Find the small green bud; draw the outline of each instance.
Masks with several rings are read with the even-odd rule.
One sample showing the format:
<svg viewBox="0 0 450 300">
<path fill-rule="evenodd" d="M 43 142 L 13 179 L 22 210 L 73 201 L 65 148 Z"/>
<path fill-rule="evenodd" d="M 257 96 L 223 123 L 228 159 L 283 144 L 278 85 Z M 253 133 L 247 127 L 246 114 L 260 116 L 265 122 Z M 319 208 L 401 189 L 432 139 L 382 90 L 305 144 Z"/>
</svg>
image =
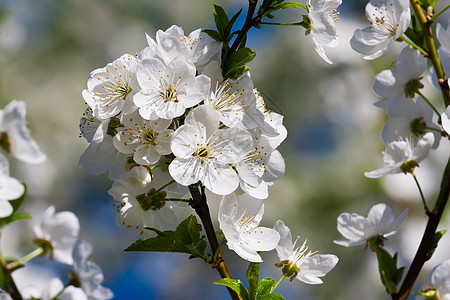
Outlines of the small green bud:
<svg viewBox="0 0 450 300">
<path fill-rule="evenodd" d="M 165 199 L 167 195 L 165 191 L 157 191 L 153 188 L 146 194 L 141 194 L 137 196 L 136 197 L 136 198 L 142 209 L 146 211 L 151 209 L 154 210 L 158 210 L 164 207 L 166 202 L 163 200 Z"/>
<path fill-rule="evenodd" d="M 312 27 L 310 18 L 306 15 L 303 15 L 303 19 L 301 23 L 300 22 L 300 26 L 304 27 L 306 31 L 305 32 L 305 36 L 310 34 L 311 30 Z"/>
<path fill-rule="evenodd" d="M 376 249 L 380 247 L 384 246 L 384 241 L 385 241 L 388 239 L 381 235 L 377 235 L 367 240 L 365 245 L 363 249 L 365 250 L 369 247 L 374 252 L 376 252 Z"/>
<path fill-rule="evenodd" d="M 292 282 L 298 274 L 300 271 L 296 264 L 289 260 L 284 260 L 274 265 L 278 268 L 282 268 L 282 273 L 286 275 L 286 277 L 290 277 L 290 281 Z"/>
<path fill-rule="evenodd" d="M 409 160 L 411 161 L 404 162 L 400 167 L 400 168 L 405 174 L 413 172 L 415 167 L 417 167 L 420 165 L 414 160 Z"/>
<path fill-rule="evenodd" d="M 406 83 L 404 91 L 406 97 L 413 98 L 415 94 L 419 91 L 419 89 L 423 88 L 425 86 L 419 81 L 423 78 L 422 77 L 418 79 L 412 79 L 408 82 Z"/>
<path fill-rule="evenodd" d="M 417 296 L 421 296 L 425 297 L 425 300 L 439 300 L 439 297 L 437 293 L 436 288 L 430 285 L 429 285 L 426 287 L 421 289 L 420 293 L 412 293 L 412 294 Z"/>
<path fill-rule="evenodd" d="M 426 129 L 427 125 L 425 121 L 424 123 L 423 117 L 413 119 L 410 125 L 410 129 L 413 134 L 418 137 L 421 136 L 426 133 Z"/>
</svg>

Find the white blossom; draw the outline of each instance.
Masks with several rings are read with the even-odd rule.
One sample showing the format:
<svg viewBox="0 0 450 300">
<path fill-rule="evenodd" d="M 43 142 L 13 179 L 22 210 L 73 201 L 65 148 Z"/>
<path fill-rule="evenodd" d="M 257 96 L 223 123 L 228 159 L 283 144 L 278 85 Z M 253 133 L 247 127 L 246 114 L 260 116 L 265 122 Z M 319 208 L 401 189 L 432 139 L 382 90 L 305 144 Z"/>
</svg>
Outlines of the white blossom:
<svg viewBox="0 0 450 300">
<path fill-rule="evenodd" d="M 120 220 L 117 218 L 118 224 L 122 230 L 133 235 L 139 235 L 143 238 L 149 238 L 154 236 L 154 232 L 150 230 L 144 230 L 145 227 L 150 227 L 162 230 L 175 229 L 178 219 L 174 211 L 175 207 L 171 203 L 164 200 L 167 197 L 180 197 L 183 192 L 180 193 L 177 183 L 170 183 L 172 179 L 167 173 L 160 170 L 162 168 L 157 168 L 152 171 L 154 178 L 151 182 L 144 186 L 137 187 L 135 183 L 136 179 L 133 172 L 128 172 L 124 174 L 119 178 L 114 180 L 112 187 L 108 192 L 114 200 L 120 203 L 112 205 L 117 207 L 117 213 L 120 214 Z M 138 168 L 134 167 L 132 170 Z"/>
<path fill-rule="evenodd" d="M 220 204 L 218 216 L 220 227 L 227 241 L 227 246 L 245 260 L 252 262 L 262 262 L 260 255 L 256 252 L 261 251 L 270 251 L 276 247 L 280 238 L 278 232 L 273 229 L 259 226 L 264 212 L 264 205 L 262 201 L 245 194 L 237 196 L 233 193 L 222 197 Z"/>
<path fill-rule="evenodd" d="M 450 104 L 446 109 L 441 115 L 441 121 L 443 129 L 449 134 L 450 134 Z"/>
<path fill-rule="evenodd" d="M 423 86 L 420 82 L 422 75 L 426 69 L 427 65 L 427 60 L 419 51 L 414 49 L 411 47 L 405 47 L 400 54 L 396 64 L 396 68 L 392 70 L 385 70 L 376 75 L 373 87 L 374 92 L 379 96 L 385 98 L 385 100 L 376 103 L 376 106 L 382 107 L 386 107 L 387 113 L 390 117 L 396 117 L 402 114 L 403 107 L 412 101 L 417 90 Z"/>
<path fill-rule="evenodd" d="M 309 12 L 308 16 L 311 21 L 311 29 L 310 33 L 314 42 L 316 51 L 327 63 L 332 64 L 332 63 L 326 54 L 323 47 L 336 47 L 338 43 L 338 36 L 336 33 L 336 23 L 339 19 L 337 9 L 342 2 L 342 0 L 308 0 L 308 4 Z"/>
<path fill-rule="evenodd" d="M 194 65 L 186 61 L 181 55 L 175 58 L 166 66 L 159 60 L 155 58 L 149 58 L 142 61 L 137 68 L 137 77 L 141 91 L 134 96 L 134 102 L 139 108 L 139 113 L 144 119 L 151 120 L 155 120 L 159 118 L 170 119 L 183 115 L 186 109 L 199 103 L 206 98 L 210 82 L 209 78 L 203 75 L 196 76 L 196 70 Z"/>
<path fill-rule="evenodd" d="M 431 132 L 434 136 L 434 142 L 431 148 L 434 149 L 438 147 L 441 136 L 438 125 L 433 122 L 434 111 L 422 97 L 418 97 L 416 101 L 405 100 L 403 104 L 398 103 L 398 112 L 396 116 L 388 119 L 383 127 L 381 136 L 385 144 L 387 144 L 401 137 L 413 136 L 414 137 L 421 137 L 427 132 Z M 435 128 L 437 130 L 429 130 L 427 127 Z"/>
<path fill-rule="evenodd" d="M 280 240 L 276 248 L 278 256 L 281 262 L 276 265 L 280 267 L 283 265 L 290 266 L 294 265 L 297 270 L 292 274 L 286 274 L 291 277 L 291 281 L 295 278 L 308 284 L 320 284 L 324 282 L 319 278 L 324 276 L 335 267 L 339 260 L 337 256 L 330 254 L 316 254 L 318 251 L 313 252 L 308 250 L 308 246 L 306 244 L 307 240 L 300 246 L 296 248 L 295 247 L 299 237 L 292 244 L 292 236 L 289 228 L 285 225 L 283 221 L 279 220 L 274 223 L 274 228 L 280 235 Z"/>
<path fill-rule="evenodd" d="M 171 148 L 173 153 L 176 157 L 169 166 L 169 171 L 172 177 L 180 184 L 186 186 L 196 183 L 200 181 L 212 192 L 219 195 L 231 194 L 238 186 L 239 182 L 238 176 L 230 165 L 241 161 L 253 147 L 251 135 L 244 129 L 238 126 L 224 129 L 219 129 L 219 119 L 218 112 L 212 109 L 210 106 L 202 105 L 191 111 L 186 118 L 185 124 L 177 129 L 173 136 L 171 143 Z"/>
<path fill-rule="evenodd" d="M 33 139 L 26 125 L 26 105 L 24 101 L 13 100 L 2 110 L 0 110 L 0 147 L 9 152 L 18 159 L 27 163 L 37 164 L 46 161 L 46 156 L 39 148 L 39 147 Z"/>
<path fill-rule="evenodd" d="M 199 29 L 193 31 L 187 37 L 184 33 L 183 29 L 179 26 L 173 25 L 165 31 L 158 30 L 156 34 L 156 42 L 148 35 L 146 35 L 150 50 L 161 59 L 165 64 L 169 64 L 174 59 L 178 56 L 182 56 L 190 63 L 194 64 L 200 73 L 206 65 L 211 61 L 219 59 L 222 47 L 222 43 L 214 40 L 204 33 Z M 144 56 L 143 58 L 149 58 Z"/>
<path fill-rule="evenodd" d="M 434 268 L 430 276 L 430 281 L 431 285 L 436 289 L 437 295 L 439 300 L 450 300 L 450 260 L 446 260 Z"/>
<path fill-rule="evenodd" d="M 18 198 L 23 195 L 25 191 L 24 186 L 15 178 L 9 176 L 9 163 L 6 157 L 0 153 L 0 218 L 6 217 L 12 214 L 13 210 L 12 206 L 8 200 L 13 200 Z"/>
<path fill-rule="evenodd" d="M 136 80 L 136 70 L 138 61 L 133 55 L 125 54 L 113 62 L 108 64 L 104 67 L 92 71 L 88 78 L 87 89 L 83 90 L 82 95 L 84 99 L 93 111 L 94 116 L 100 119 L 106 119 L 117 115 L 122 112 L 126 114 L 133 109 L 133 103 L 132 98 L 136 91 L 139 87 Z"/>
<path fill-rule="evenodd" d="M 365 55 L 364 59 L 372 60 L 384 54 L 390 47 L 394 41 L 401 37 L 408 27 L 411 19 L 409 4 L 409 0 L 371 0 L 366 7 L 366 16 L 370 24 L 367 28 L 356 30 L 350 42 L 352 48 L 356 51 Z"/>
<path fill-rule="evenodd" d="M 59 278 L 51 278 L 47 283 L 47 284 L 38 289 L 35 285 L 25 287 L 23 291 L 21 291 L 22 296 L 26 299 L 32 299 L 51 300 L 56 298 L 59 300 L 88 300 L 87 296 L 81 288 L 78 288 L 71 285 L 65 288 L 62 282 Z"/>
<path fill-rule="evenodd" d="M 429 132 L 422 137 L 418 139 L 417 143 L 413 143 L 411 138 L 402 139 L 391 142 L 387 144 L 386 149 L 383 153 L 383 160 L 385 164 L 385 167 L 372 171 L 363 173 L 367 178 L 378 178 L 389 174 L 393 174 L 403 172 L 405 173 L 410 172 L 424 159 L 428 156 L 429 150 L 434 142 L 434 137 L 433 133 Z"/>
<path fill-rule="evenodd" d="M 111 290 L 101 285 L 104 279 L 102 270 L 97 264 L 92 261 L 93 246 L 89 242 L 82 240 L 78 240 L 74 248 L 73 254 L 74 270 L 80 283 L 81 288 L 87 296 L 87 300 L 98 300 L 111 299 L 113 298 L 113 294 Z"/>
<path fill-rule="evenodd" d="M 224 79 L 221 74 L 220 66 L 218 62 L 212 62 L 205 67 L 204 74 L 211 78 L 211 87 L 210 96 L 205 100 L 205 104 L 210 106 L 215 110 L 220 113 L 220 121 L 228 127 L 232 127 L 240 123 L 247 129 L 251 129 L 263 126 L 264 116 L 257 108 L 256 103 L 256 98 L 253 92 L 253 83 L 248 73 L 241 76 L 238 80 Z"/>
<path fill-rule="evenodd" d="M 151 165 L 156 163 L 161 157 L 161 155 L 166 155 L 171 153 L 170 145 L 170 141 L 173 131 L 172 129 L 167 129 L 171 123 L 171 120 L 163 119 L 158 119 L 151 121 L 143 120 L 136 110 L 135 113 L 128 115 L 123 118 L 122 124 L 124 125 L 124 129 L 119 129 L 113 140 L 115 148 L 121 153 L 130 154 L 134 153 L 134 161 L 143 165 Z"/>
<path fill-rule="evenodd" d="M 338 225 L 337 226 L 338 231 L 348 240 L 335 240 L 334 243 L 347 247 L 354 246 L 358 246 L 367 243 L 369 239 L 380 236 L 384 240 L 390 237 L 397 235 L 399 230 L 407 215 L 407 208 L 396 218 L 394 216 L 390 207 L 384 203 L 379 203 L 372 207 L 366 217 L 361 216 L 355 213 L 350 214 L 348 213 L 343 213 L 338 216 L 337 221 Z"/>
<path fill-rule="evenodd" d="M 112 137 L 108 135 L 104 135 L 102 142 L 97 143 L 93 142 L 87 147 L 81 156 L 78 164 L 81 165 L 87 169 L 88 174 L 93 175 L 100 175 L 109 169 L 109 178 L 113 179 L 117 178 L 125 172 L 125 165 L 129 155 L 121 153 L 114 147 Z"/>
<path fill-rule="evenodd" d="M 55 206 L 50 206 L 44 213 L 41 221 L 39 225 L 34 226 L 34 232 L 37 239 L 38 243 L 48 243 L 51 247 L 51 257 L 61 262 L 71 265 L 73 264 L 72 255 L 73 248 L 79 235 L 80 227 L 79 221 L 75 214 L 69 211 L 64 211 L 55 213 Z"/>
</svg>

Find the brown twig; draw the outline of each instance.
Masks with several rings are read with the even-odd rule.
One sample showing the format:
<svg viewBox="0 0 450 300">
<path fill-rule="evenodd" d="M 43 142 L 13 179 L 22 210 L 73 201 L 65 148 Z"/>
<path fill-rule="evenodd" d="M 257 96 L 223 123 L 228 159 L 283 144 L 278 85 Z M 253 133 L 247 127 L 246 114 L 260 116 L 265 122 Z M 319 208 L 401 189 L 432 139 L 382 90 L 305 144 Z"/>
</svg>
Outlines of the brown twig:
<svg viewBox="0 0 450 300">
<path fill-rule="evenodd" d="M 207 202 L 204 186 L 200 185 L 200 190 L 199 185 L 195 184 L 196 185 L 190 185 L 189 188 L 192 197 L 192 201 L 191 205 L 199 216 L 201 220 L 209 242 L 213 255 L 218 251 L 219 245 L 212 221 Z M 223 258 L 219 250 L 216 261 L 212 262 L 211 266 L 217 270 L 222 278 L 232 278 Z M 228 291 L 230 295 L 233 300 L 241 300 L 240 296 L 234 291 L 227 287 Z"/>
<path fill-rule="evenodd" d="M 405 278 L 399 290 L 399 292 L 391 295 L 393 300 L 405 300 L 407 299 L 420 272 L 425 262 L 429 260 L 433 253 L 433 242 L 436 231 L 445 208 L 449 198 L 450 190 L 450 157 L 444 172 L 441 184 L 441 189 L 438 198 L 432 211 L 427 214 L 429 219 L 428 220 L 425 231 L 418 249 Z"/>
<path fill-rule="evenodd" d="M 249 6 L 245 22 L 237 37 L 236 38 L 231 47 L 231 53 L 235 52 L 239 46 L 241 42 L 249 30 L 256 25 L 261 21 L 261 17 L 257 14 L 254 18 L 253 16 L 256 9 L 257 4 L 258 0 L 249 0 Z"/>
</svg>

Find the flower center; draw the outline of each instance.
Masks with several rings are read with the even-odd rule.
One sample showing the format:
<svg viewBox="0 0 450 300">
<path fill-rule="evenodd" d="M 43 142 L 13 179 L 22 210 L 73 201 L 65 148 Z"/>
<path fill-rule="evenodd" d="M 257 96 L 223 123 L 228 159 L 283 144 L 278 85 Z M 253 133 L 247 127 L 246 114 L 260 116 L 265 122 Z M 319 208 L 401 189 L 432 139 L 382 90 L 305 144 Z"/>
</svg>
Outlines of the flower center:
<svg viewBox="0 0 450 300">
<path fill-rule="evenodd" d="M 160 133 L 155 132 L 152 130 L 146 131 L 148 130 L 144 130 L 143 139 L 144 139 L 144 143 L 153 145 L 154 146 L 158 145 L 156 141 L 159 134 Z"/>
<path fill-rule="evenodd" d="M 164 99 L 165 102 L 171 102 L 169 101 L 178 102 L 177 95 L 177 90 L 175 86 L 168 86 L 170 87 L 165 87 L 164 86 L 163 91 L 160 92 L 160 96 Z"/>
</svg>

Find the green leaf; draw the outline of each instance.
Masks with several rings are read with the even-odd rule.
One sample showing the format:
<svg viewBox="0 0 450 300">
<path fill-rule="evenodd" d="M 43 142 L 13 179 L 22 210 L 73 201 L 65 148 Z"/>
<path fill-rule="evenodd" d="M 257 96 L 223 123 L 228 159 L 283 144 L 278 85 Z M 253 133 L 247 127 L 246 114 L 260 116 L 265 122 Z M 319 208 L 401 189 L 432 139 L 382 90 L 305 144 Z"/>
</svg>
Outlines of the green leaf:
<svg viewBox="0 0 450 300">
<path fill-rule="evenodd" d="M 228 74 L 227 78 L 233 79 L 237 79 L 241 77 L 244 73 L 250 70 L 251 69 L 247 66 L 244 66 L 230 72 Z"/>
<path fill-rule="evenodd" d="M 233 78 L 229 75 L 237 69 L 244 67 L 247 63 L 253 60 L 256 54 L 256 52 L 249 48 L 242 48 L 240 49 L 228 56 L 226 58 L 224 62 L 222 73 L 223 73 L 224 78 Z"/>
<path fill-rule="evenodd" d="M 290 8 L 298 8 L 303 9 L 308 12 L 310 11 L 306 5 L 296 1 L 289 2 L 283 3 L 285 1 L 267 1 L 267 3 L 262 5 L 259 12 L 264 17 L 269 15 L 270 14 L 279 10 Z"/>
<path fill-rule="evenodd" d="M 240 280 L 236 279 L 227 278 L 223 278 L 213 283 L 214 284 L 219 285 L 223 285 L 233 290 L 245 300 L 250 300 L 249 296 L 248 291 Z"/>
<path fill-rule="evenodd" d="M 216 27 L 223 40 L 226 36 L 225 32 L 229 23 L 229 19 L 225 11 L 221 6 L 217 5 L 213 5 L 213 14 Z"/>
<path fill-rule="evenodd" d="M 190 258 L 196 258 L 196 257 L 204 259 L 205 255 L 205 251 L 207 244 L 204 236 L 200 236 L 199 228 L 196 217 L 192 215 L 179 224 L 175 231 L 164 231 L 162 232 L 156 229 L 149 227 L 145 229 L 151 230 L 157 233 L 157 237 L 144 240 L 140 240 L 136 241 L 125 250 L 126 251 L 164 252 L 182 253 L 191 254 Z"/>
<path fill-rule="evenodd" d="M 274 7 L 277 11 L 278 10 L 289 8 L 298 8 L 306 10 L 307 12 L 309 11 L 307 6 L 304 4 L 294 1 L 291 2 L 283 3 L 275 5 Z"/>
<path fill-rule="evenodd" d="M 276 281 L 272 278 L 262 278 L 258 283 L 256 294 L 256 299 L 261 299 L 262 297 L 263 296 L 271 293 L 276 283 Z"/>
<path fill-rule="evenodd" d="M 256 299 L 256 294 L 258 285 L 260 269 L 260 263 L 257 263 L 254 262 L 250 263 L 248 268 L 247 270 L 246 277 L 249 284 L 249 294 L 251 299 Z"/>
<path fill-rule="evenodd" d="M 443 235 L 447 232 L 447 230 L 444 230 L 436 232 L 433 238 L 432 244 L 429 254 L 430 258 L 431 257 L 438 245 L 439 240 L 441 239 Z"/>
<path fill-rule="evenodd" d="M 0 218 L 0 227 L 2 227 L 17 220 L 24 219 L 29 219 L 32 217 L 28 214 L 24 213 L 18 214 L 16 213 L 19 209 L 25 200 L 27 196 L 27 187 L 25 183 L 22 183 L 24 187 L 24 193 L 18 198 L 14 200 L 9 200 L 9 201 L 13 208 L 13 213 L 9 216 L 4 218 Z"/>
<path fill-rule="evenodd" d="M 241 9 L 234 15 L 233 16 L 229 22 L 226 29 L 227 29 L 226 31 L 227 35 L 231 32 L 232 28 L 242 11 L 242 9 Z"/>
<path fill-rule="evenodd" d="M 396 292 L 396 287 L 401 280 L 404 271 L 404 267 L 397 268 L 397 264 L 398 252 L 393 257 L 383 248 L 377 246 L 376 251 L 378 262 L 381 281 L 386 288 L 386 292 L 389 294 L 392 294 Z"/>
<path fill-rule="evenodd" d="M 222 40 L 222 39 L 221 35 L 217 31 L 210 29 L 203 29 L 202 32 L 203 32 L 215 40 L 221 42 Z"/>
<path fill-rule="evenodd" d="M 271 293 L 273 294 L 268 294 L 263 296 L 263 297 L 259 299 L 261 300 L 284 300 L 284 298 L 281 294 L 277 293 Z"/>
<path fill-rule="evenodd" d="M 427 8 L 431 6 L 431 7 L 435 8 L 436 4 L 437 6 L 438 0 L 419 0 L 418 2 L 425 11 L 427 11 Z"/>
</svg>

